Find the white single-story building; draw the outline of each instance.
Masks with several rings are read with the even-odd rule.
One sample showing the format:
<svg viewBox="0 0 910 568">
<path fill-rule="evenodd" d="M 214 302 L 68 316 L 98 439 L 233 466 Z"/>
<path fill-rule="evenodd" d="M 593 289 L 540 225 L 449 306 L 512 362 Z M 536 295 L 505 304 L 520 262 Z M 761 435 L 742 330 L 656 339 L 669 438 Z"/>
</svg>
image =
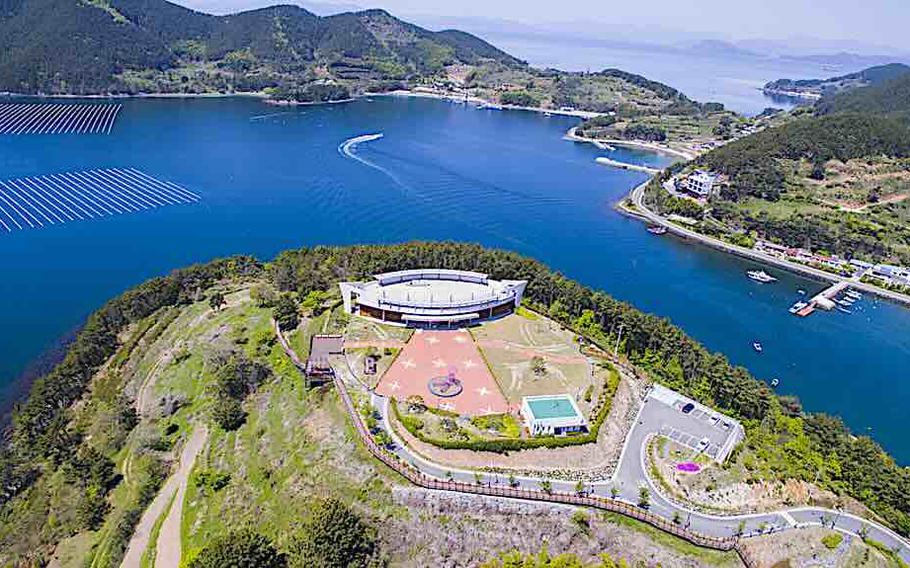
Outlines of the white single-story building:
<svg viewBox="0 0 910 568">
<path fill-rule="evenodd" d="M 560 394 L 556 395 L 544 395 L 523 397 L 520 411 L 529 432 L 533 435 L 553 435 L 557 436 L 588 431 L 588 423 L 573 398 L 567 394 Z"/>
<path fill-rule="evenodd" d="M 346 282 L 339 284 L 345 311 L 393 324 L 423 327 L 453 326 L 464 325 L 504 316 L 513 312 L 520 304 L 527 282 L 523 280 L 492 280 L 484 273 L 444 269 L 414 269 L 375 275 L 370 282 Z"/>
</svg>

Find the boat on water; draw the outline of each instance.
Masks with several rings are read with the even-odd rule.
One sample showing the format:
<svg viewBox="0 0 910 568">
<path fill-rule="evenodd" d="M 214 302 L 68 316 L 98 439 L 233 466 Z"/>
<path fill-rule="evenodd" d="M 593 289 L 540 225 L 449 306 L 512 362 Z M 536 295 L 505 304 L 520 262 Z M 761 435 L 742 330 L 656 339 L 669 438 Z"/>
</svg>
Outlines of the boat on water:
<svg viewBox="0 0 910 568">
<path fill-rule="evenodd" d="M 773 378 L 770 384 L 771 387 L 775 387 L 779 385 L 780 382 L 778 378 Z"/>
<path fill-rule="evenodd" d="M 802 289 L 798 289 L 797 292 L 801 295 L 805 295 L 806 293 L 806 291 Z"/>
<path fill-rule="evenodd" d="M 755 340 L 752 344 L 753 349 L 758 353 L 762 353 L 763 351 L 763 347 L 761 343 Z"/>
<path fill-rule="evenodd" d="M 862 294 L 861 293 L 854 290 L 849 289 L 845 292 L 846 296 L 847 296 L 855 300 L 858 300 L 862 298 Z"/>
<path fill-rule="evenodd" d="M 809 303 L 804 301 L 799 301 L 794 303 L 788 311 L 792 314 L 796 314 L 805 308 L 809 306 Z"/>
<path fill-rule="evenodd" d="M 762 270 L 756 271 L 753 270 L 746 273 L 749 278 L 755 281 L 763 283 L 770 283 L 776 281 L 777 279 L 769 274 Z"/>
<path fill-rule="evenodd" d="M 605 143 L 604 148 L 605 149 L 611 152 L 617 151 L 615 147 Z"/>
<path fill-rule="evenodd" d="M 852 311 L 840 306 L 835 306 L 836 309 L 841 312 L 847 314 L 852 314 Z"/>
<path fill-rule="evenodd" d="M 662 235 L 667 232 L 667 228 L 663 226 L 656 225 L 648 227 L 647 231 L 652 234 L 657 235 Z"/>
<path fill-rule="evenodd" d="M 852 301 L 848 301 L 844 299 L 842 299 L 835 301 L 841 306 L 846 307 L 850 307 L 854 304 L 853 303 Z"/>
</svg>

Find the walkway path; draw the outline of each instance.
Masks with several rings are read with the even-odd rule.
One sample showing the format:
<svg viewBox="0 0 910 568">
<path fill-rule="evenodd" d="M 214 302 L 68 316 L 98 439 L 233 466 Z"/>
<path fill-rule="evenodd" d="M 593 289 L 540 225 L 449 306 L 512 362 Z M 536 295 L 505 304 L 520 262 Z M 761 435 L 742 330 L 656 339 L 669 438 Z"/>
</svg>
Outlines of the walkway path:
<svg viewBox="0 0 910 568">
<path fill-rule="evenodd" d="M 183 503 L 189 475 L 197 456 L 207 441 L 208 431 L 204 425 L 197 425 L 182 450 L 178 469 L 169 477 L 152 502 L 143 514 L 128 545 L 127 551 L 121 564 L 121 568 L 138 568 L 142 557 L 148 547 L 154 526 L 162 514 L 167 514 L 157 538 L 155 568 L 179 568 L 182 549 L 180 529 L 183 509 Z M 171 509 L 166 510 L 169 504 Z"/>
<path fill-rule="evenodd" d="M 574 482 L 549 480 L 533 477 L 515 476 L 517 487 L 511 487 L 503 475 L 474 470 L 455 469 L 432 462 L 417 454 L 402 442 L 390 424 L 390 399 L 369 391 L 351 375 L 346 368 L 336 368 L 335 383 L 358 432 L 372 454 L 414 483 L 428 488 L 588 506 L 616 512 L 642 521 L 699 545 L 722 550 L 735 549 L 739 536 L 750 536 L 814 525 L 831 527 L 843 533 L 858 536 L 862 534 L 896 551 L 905 562 L 910 562 L 910 543 L 886 527 L 844 512 L 817 507 L 801 507 L 766 513 L 722 516 L 703 513 L 674 502 L 664 496 L 649 477 L 645 463 L 646 444 L 659 430 L 661 425 L 643 419 L 647 398 L 625 443 L 618 467 L 610 481 L 585 484 L 585 495 L 578 495 Z M 380 422 L 393 441 L 389 448 L 380 448 L 365 427 L 349 393 L 348 388 L 364 397 L 381 416 Z M 644 485 L 649 488 L 650 504 L 646 511 L 637 506 L 640 487 Z M 549 490 L 544 489 L 545 480 L 550 485 Z M 741 553 L 741 557 L 748 563 L 748 558 Z"/>
</svg>

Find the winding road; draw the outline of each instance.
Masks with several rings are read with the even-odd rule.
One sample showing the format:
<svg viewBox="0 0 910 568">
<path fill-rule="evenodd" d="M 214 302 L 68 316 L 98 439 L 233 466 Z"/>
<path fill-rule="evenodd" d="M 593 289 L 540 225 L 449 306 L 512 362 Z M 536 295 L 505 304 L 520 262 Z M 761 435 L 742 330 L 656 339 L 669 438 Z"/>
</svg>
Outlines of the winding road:
<svg viewBox="0 0 910 568">
<path fill-rule="evenodd" d="M 646 397 L 624 446 L 619 465 L 610 480 L 585 484 L 585 491 L 606 500 L 610 499 L 634 506 L 638 503 L 640 487 L 646 483 L 650 494 L 649 512 L 668 520 L 677 518 L 681 527 L 697 534 L 720 538 L 729 538 L 754 536 L 809 526 L 826 526 L 844 533 L 872 539 L 895 551 L 904 561 L 910 563 L 910 543 L 885 526 L 841 511 L 815 507 L 799 507 L 764 513 L 733 515 L 712 515 L 694 510 L 665 496 L 650 478 L 645 461 L 647 444 L 660 430 L 662 423 L 645 411 L 648 404 L 654 404 L 650 397 Z M 372 391 L 358 381 L 350 370 L 343 367 L 336 367 L 336 384 L 344 389 L 354 389 L 367 398 L 381 417 L 380 422 L 393 440 L 391 451 L 399 460 L 413 467 L 425 476 L 439 480 L 452 480 L 466 484 L 480 484 L 492 487 L 508 485 L 508 481 L 503 475 L 449 467 L 426 459 L 409 448 L 396 433 L 390 421 L 390 400 Z M 535 498 L 552 493 L 575 494 L 577 483 L 570 481 L 548 480 L 552 489 L 545 491 L 543 487 L 544 478 L 514 476 L 522 489 L 540 492 Z M 351 417 L 357 424 L 361 417 L 352 410 Z"/>
</svg>

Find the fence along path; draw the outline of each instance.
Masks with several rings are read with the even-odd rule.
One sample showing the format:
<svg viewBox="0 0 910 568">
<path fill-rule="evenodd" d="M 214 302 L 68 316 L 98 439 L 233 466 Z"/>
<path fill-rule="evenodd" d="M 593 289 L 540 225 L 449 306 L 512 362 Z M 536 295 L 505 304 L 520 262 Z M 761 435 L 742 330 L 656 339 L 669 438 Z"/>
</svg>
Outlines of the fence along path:
<svg viewBox="0 0 910 568">
<path fill-rule="evenodd" d="M 0 135 L 49 134 L 110 134 L 123 105 L 96 103 L 83 104 L 69 103 L 0 103 Z"/>
<path fill-rule="evenodd" d="M 554 491 L 550 492 L 507 487 L 465 483 L 452 480 L 442 480 L 425 475 L 413 466 L 404 462 L 386 449 L 379 446 L 364 424 L 343 380 L 335 373 L 333 381 L 359 436 L 371 455 L 415 485 L 432 490 L 451 491 L 471 494 L 582 506 L 594 508 L 623 515 L 638 520 L 700 547 L 723 551 L 735 551 L 747 568 L 758 567 L 757 563 L 739 543 L 739 537 L 715 537 L 688 530 L 662 517 L 625 502 L 604 497 Z M 301 373 L 305 373 L 305 366 L 287 342 L 277 322 L 272 322 L 280 344 L 285 352 Z"/>
<path fill-rule="evenodd" d="M 427 476 L 405 463 L 377 444 L 363 423 L 357 410 L 342 380 L 336 376 L 334 382 L 359 435 L 371 454 L 412 483 L 425 488 L 437 490 L 454 491 L 473 494 L 584 506 L 621 514 L 649 524 L 659 529 L 699 546 L 725 551 L 734 550 L 738 539 L 732 538 L 718 538 L 690 531 L 665 519 L 625 502 L 602 497 L 554 491 L 548 492 L 516 488 L 465 483 L 452 480 L 441 480 Z"/>
<path fill-rule="evenodd" d="M 34 229 L 76 221 L 137 212 L 164 206 L 194 203 L 200 200 L 200 196 L 179 185 L 158 179 L 131 168 L 107 168 L 19 178 L 0 181 L 0 233 L 26 229 Z"/>
</svg>

